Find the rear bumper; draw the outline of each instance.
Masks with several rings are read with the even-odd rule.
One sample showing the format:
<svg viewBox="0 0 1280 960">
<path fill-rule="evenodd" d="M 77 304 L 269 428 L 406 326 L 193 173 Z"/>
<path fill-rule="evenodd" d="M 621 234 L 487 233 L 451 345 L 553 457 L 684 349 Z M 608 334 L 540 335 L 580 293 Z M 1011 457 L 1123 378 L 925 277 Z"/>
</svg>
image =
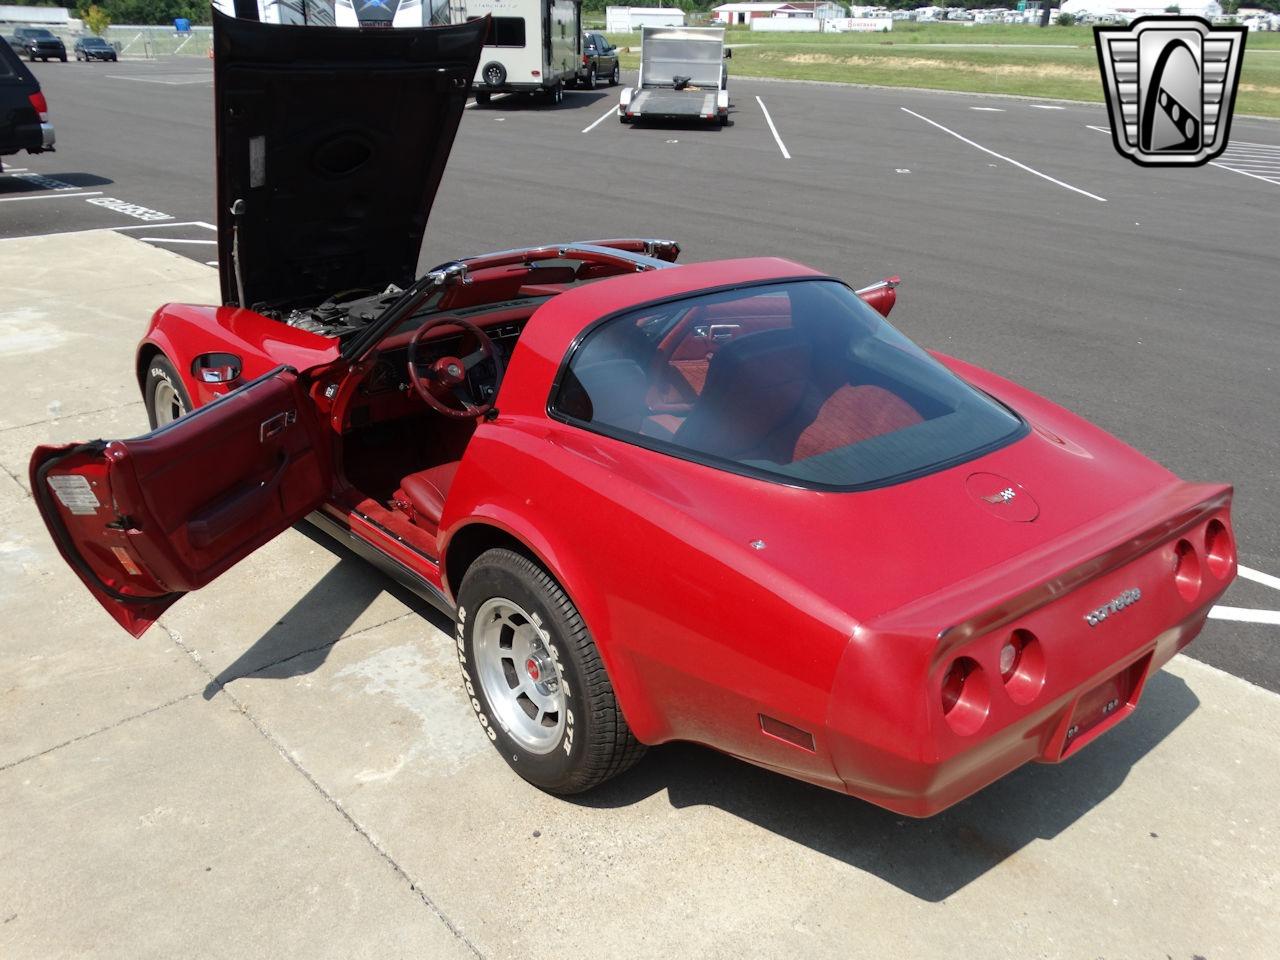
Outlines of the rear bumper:
<svg viewBox="0 0 1280 960">
<path fill-rule="evenodd" d="M 919 818 L 930 817 L 963 800 L 1027 763 L 1062 763 L 1135 712 L 1147 679 L 1200 632 L 1208 613 L 1208 606 L 1162 635 L 1045 706 L 981 739 L 967 750 L 944 759 L 911 761 L 885 754 L 876 759 L 879 774 L 869 778 L 865 745 L 832 735 L 831 749 L 847 793 L 901 814 Z"/>
<path fill-rule="evenodd" d="M 1187 497 L 1180 510 L 1155 527 L 1135 531 L 1115 549 L 1068 568 L 1039 588 L 1004 597 L 939 634 L 932 650 L 920 647 L 921 634 L 901 633 L 885 626 L 854 638 L 837 672 L 826 731 L 832 764 L 846 792 L 907 816 L 930 817 L 1028 762 L 1057 763 L 1066 760 L 1132 713 L 1140 701 L 1147 678 L 1199 635 L 1211 608 L 1235 577 L 1236 563 L 1230 532 L 1228 487 L 1200 500 L 1206 489 L 1185 486 L 1178 493 Z M 957 664 L 964 663 L 964 693 L 949 699 L 944 690 Z M 1008 644 L 1023 645 L 1011 675 L 1001 675 L 1001 652 Z"/>
</svg>

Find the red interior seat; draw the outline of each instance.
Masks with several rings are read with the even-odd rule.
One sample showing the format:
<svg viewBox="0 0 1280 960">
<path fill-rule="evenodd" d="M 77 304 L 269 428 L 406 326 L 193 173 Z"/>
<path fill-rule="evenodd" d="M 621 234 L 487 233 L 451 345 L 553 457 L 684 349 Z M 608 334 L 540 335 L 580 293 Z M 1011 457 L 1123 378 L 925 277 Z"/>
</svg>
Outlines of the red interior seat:
<svg viewBox="0 0 1280 960">
<path fill-rule="evenodd" d="M 406 512 L 415 523 L 434 528 L 438 527 L 447 495 L 458 468 L 460 461 L 449 461 L 403 477 L 399 490 L 393 494 L 392 505 Z"/>
</svg>

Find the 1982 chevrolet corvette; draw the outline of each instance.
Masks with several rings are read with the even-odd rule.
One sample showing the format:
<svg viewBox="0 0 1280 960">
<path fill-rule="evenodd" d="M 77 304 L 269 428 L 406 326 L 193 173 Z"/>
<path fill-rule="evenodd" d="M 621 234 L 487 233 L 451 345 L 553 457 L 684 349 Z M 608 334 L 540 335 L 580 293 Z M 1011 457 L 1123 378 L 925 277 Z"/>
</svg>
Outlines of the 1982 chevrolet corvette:
<svg viewBox="0 0 1280 960">
<path fill-rule="evenodd" d="M 305 517 L 454 617 L 463 683 L 482 728 L 518 774 L 549 792 L 581 792 L 629 767 L 649 744 L 685 739 L 912 816 L 932 815 L 1028 761 L 1057 763 L 1134 711 L 1148 676 L 1194 638 L 1236 572 L 1228 486 L 1189 484 L 1084 420 L 994 374 L 917 347 L 884 320 L 897 297 L 892 280 L 860 290 L 788 260 L 764 258 L 675 265 L 676 244 L 642 239 L 560 244 L 455 260 L 414 279 L 416 258 L 483 41 L 485 24 L 377 31 L 267 25 L 216 17 L 217 162 L 222 306 L 164 305 L 138 348 L 136 374 L 155 430 L 139 438 L 37 448 L 31 460 L 31 485 L 59 551 L 112 616 L 138 636 L 170 606 Z"/>
</svg>

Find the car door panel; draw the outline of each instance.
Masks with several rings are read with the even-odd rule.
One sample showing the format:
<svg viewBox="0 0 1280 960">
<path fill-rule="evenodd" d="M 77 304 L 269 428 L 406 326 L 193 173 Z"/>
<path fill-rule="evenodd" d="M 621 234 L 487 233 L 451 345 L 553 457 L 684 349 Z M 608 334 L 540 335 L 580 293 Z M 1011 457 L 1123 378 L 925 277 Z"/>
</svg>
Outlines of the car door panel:
<svg viewBox="0 0 1280 960">
<path fill-rule="evenodd" d="M 179 420 L 139 438 L 37 448 L 31 460 L 31 485 L 45 522 L 63 556 L 109 613 L 134 635 L 140 635 L 169 606 L 187 592 L 202 587 L 322 504 L 333 486 L 329 443 L 294 370 L 280 368 Z"/>
</svg>

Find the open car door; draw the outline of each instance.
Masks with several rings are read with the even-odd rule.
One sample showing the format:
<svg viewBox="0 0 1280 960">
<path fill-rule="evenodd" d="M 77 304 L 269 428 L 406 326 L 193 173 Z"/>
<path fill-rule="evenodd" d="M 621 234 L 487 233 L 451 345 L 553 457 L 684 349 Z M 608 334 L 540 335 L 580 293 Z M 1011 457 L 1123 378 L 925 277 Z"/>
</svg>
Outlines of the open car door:
<svg viewBox="0 0 1280 960">
<path fill-rule="evenodd" d="M 103 606 L 128 631 L 138 637 L 183 594 L 203 586 L 320 506 L 330 492 L 333 480 L 331 446 L 316 411 L 293 369 L 282 367 L 203 407 L 140 438 L 36 448 L 30 463 L 31 490 L 60 553 Z"/>
</svg>

